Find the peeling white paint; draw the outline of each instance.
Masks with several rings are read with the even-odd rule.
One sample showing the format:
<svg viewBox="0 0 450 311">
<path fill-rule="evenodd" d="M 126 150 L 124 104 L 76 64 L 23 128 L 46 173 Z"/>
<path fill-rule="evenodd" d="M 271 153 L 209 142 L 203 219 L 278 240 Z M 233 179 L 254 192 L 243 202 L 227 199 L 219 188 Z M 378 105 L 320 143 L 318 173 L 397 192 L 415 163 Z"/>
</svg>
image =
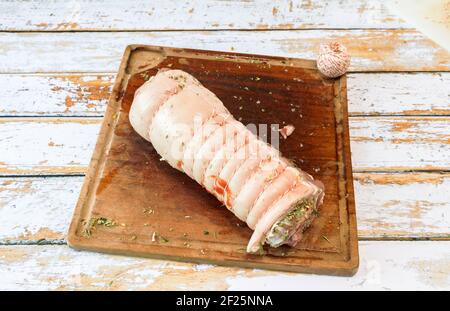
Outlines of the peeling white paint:
<svg viewBox="0 0 450 311">
<path fill-rule="evenodd" d="M 20 289 L 25 290 L 83 289 L 106 290 L 138 290 L 156 288 L 169 288 L 181 290 L 192 290 L 201 283 L 203 288 L 213 289 L 245 290 L 250 289 L 257 290 L 450 290 L 450 242 L 406 242 L 373 241 L 360 243 L 361 264 L 358 273 L 353 277 L 338 277 L 291 273 L 212 266 L 207 269 L 197 269 L 194 264 L 167 262 L 167 265 L 160 265 L 164 261 L 74 251 L 65 246 L 0 246 L 0 290 Z M 183 277 L 178 277 L 180 269 L 173 268 L 183 266 L 192 271 Z"/>
<path fill-rule="evenodd" d="M 255 1 L 241 1 L 195 0 L 184 3 L 168 1 L 135 1 L 127 3 L 110 0 L 106 1 L 90 1 L 88 5 L 81 5 L 74 1 L 55 2 L 50 7 L 46 1 L 12 3 L 8 1 L 1 1 L 2 10 L 0 14 L 0 30 L 16 30 L 47 31 L 70 30 L 139 30 L 212 29 L 295 28 L 397 28 L 407 26 L 401 19 L 389 12 L 382 1 L 373 1 L 344 2 L 336 0 L 330 0 L 325 3 L 320 1 L 305 2 L 296 0 L 290 2 L 263 0 Z M 157 18 L 168 15 L 172 18 Z M 337 10 L 341 14 L 334 14 Z"/>
<path fill-rule="evenodd" d="M 444 72 L 439 73 L 400 73 L 378 74 L 369 73 L 365 74 L 352 74 L 348 75 L 348 92 L 349 114 L 371 114 L 375 115 L 386 114 L 408 114 L 412 115 L 417 114 L 434 114 L 439 115 L 446 114 L 450 114 L 450 73 Z"/>
<path fill-rule="evenodd" d="M 0 226 L 0 241 L 35 241 L 41 239 L 63 239 L 68 228 L 75 204 L 78 198 L 82 183 L 83 177 L 32 178 L 31 178 L 26 178 L 8 179 L 0 179 L 0 219 L 2 220 Z"/>
<path fill-rule="evenodd" d="M 350 130 L 353 170 L 372 170 L 380 166 L 385 170 L 429 169 L 440 170 L 450 170 L 450 125 L 450 117 L 435 118 L 431 117 L 381 117 L 377 118 L 355 117 L 350 120 Z"/>
<path fill-rule="evenodd" d="M 17 33 L 0 33 L 0 72 L 7 73 L 40 72 L 116 72 L 125 48 L 129 44 L 146 44 L 225 51 L 294 57 L 315 59 L 320 43 L 331 40 L 338 40 L 347 46 L 352 57 L 350 71 L 383 71 L 400 70 L 423 71 L 450 70 L 450 54 L 419 33 L 413 30 L 313 30 L 291 31 L 220 31 L 208 32 L 192 31 L 187 36 L 185 31 L 163 32 L 96 32 L 35 33 L 31 34 Z"/>
<path fill-rule="evenodd" d="M 75 116 L 79 115 L 88 116 L 96 115 L 100 116 L 104 113 L 113 81 L 114 76 L 101 74 L 95 75 L 72 74 L 74 75 L 30 74 L 24 75 L 6 74 L 0 76 L 0 85 L 8 85 L 0 95 L 0 116 L 5 116 L 12 115 L 19 116 L 40 115 L 44 116 L 53 115 Z"/>
<path fill-rule="evenodd" d="M 50 173 L 55 172 L 83 172 L 90 160 L 100 127 L 101 119 L 44 119 L 6 119 L 0 120 L 0 144 L 2 151 L 0 154 L 0 172 L 7 173 L 18 173 L 38 171 Z"/>
<path fill-rule="evenodd" d="M 374 174 L 354 173 L 355 197 L 357 209 L 359 236 L 363 238 L 386 237 L 448 237 L 450 233 L 450 202 L 447 189 L 450 189 L 450 174 L 428 173 L 382 173 Z M 0 219 L 4 220 L 0 223 L 0 242 L 32 242 L 44 238 L 50 241 L 56 239 L 64 239 L 66 234 L 84 177 L 57 177 L 35 178 L 22 177 L 24 178 L 0 178 Z M 199 265 L 197 269 L 209 269 L 211 265 Z M 381 180 L 376 183 L 372 180 Z"/>
<path fill-rule="evenodd" d="M 276 273 L 272 275 L 250 277 L 246 276 L 230 277 L 226 279 L 230 290 L 244 290 L 250 288 L 257 291 L 266 290 L 304 290 L 308 291 L 317 290 L 446 290 L 450 289 L 450 242 L 400 242 L 360 242 L 360 269 L 354 277 L 339 277 L 297 274 L 285 274 L 281 275 Z M 439 263 L 438 267 L 433 267 L 434 262 Z"/>
</svg>

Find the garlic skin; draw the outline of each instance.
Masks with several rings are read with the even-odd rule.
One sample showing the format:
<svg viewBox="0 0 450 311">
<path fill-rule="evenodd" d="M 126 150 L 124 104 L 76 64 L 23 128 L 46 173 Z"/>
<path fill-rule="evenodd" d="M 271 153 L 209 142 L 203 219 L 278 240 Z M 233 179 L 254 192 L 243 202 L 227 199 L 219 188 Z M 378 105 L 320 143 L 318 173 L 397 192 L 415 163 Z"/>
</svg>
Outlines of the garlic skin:
<svg viewBox="0 0 450 311">
<path fill-rule="evenodd" d="M 321 73 L 327 77 L 331 78 L 335 78 L 340 76 L 346 73 L 348 68 L 350 64 L 350 57 L 345 46 L 337 42 L 331 42 L 327 44 L 322 44 L 320 47 L 319 54 L 317 60 L 317 67 Z"/>
</svg>

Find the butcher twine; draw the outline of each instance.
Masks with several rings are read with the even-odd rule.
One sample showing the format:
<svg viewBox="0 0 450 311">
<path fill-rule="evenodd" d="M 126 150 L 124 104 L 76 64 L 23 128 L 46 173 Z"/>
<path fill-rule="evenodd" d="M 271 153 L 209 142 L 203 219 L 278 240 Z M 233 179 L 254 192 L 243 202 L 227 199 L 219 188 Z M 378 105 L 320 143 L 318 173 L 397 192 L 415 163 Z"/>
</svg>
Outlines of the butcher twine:
<svg viewBox="0 0 450 311">
<path fill-rule="evenodd" d="M 319 53 L 317 61 L 317 66 L 320 72 L 327 77 L 332 78 L 338 77 L 345 74 L 350 64 L 350 57 L 348 53 L 346 48 L 341 44 L 337 42 L 332 42 L 327 44 L 322 44 L 320 47 Z"/>
</svg>

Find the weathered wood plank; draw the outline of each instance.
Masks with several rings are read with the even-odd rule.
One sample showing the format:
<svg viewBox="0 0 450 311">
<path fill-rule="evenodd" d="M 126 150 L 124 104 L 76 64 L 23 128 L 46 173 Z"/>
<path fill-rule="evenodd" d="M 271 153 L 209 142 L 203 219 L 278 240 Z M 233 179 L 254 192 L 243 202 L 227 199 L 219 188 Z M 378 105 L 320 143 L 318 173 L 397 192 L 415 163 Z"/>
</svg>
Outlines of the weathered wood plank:
<svg viewBox="0 0 450 311">
<path fill-rule="evenodd" d="M 79 74 L 56 75 L 48 74 L 44 75 L 38 74 L 25 75 L 19 74 L 5 74 L 0 76 L 0 85 L 8 85 L 0 95 L 0 116 L 70 116 L 103 116 L 114 80 L 114 76 L 110 74 L 97 74 L 99 75 Z"/>
<path fill-rule="evenodd" d="M 450 149 L 450 117 L 351 117 L 350 122 L 350 128 L 353 168 L 356 172 L 361 171 L 436 170 L 450 170 L 450 160 L 448 156 Z M 0 118 L 0 145 L 4 146 L 0 156 L 0 174 L 5 175 L 30 174 L 59 174 L 84 173 L 89 162 L 97 137 L 101 122 L 101 118 Z"/>
<path fill-rule="evenodd" d="M 374 170 L 408 170 L 412 169 L 429 170 L 450 170 L 450 117 L 356 117 L 350 119 L 350 131 L 353 167 L 355 171 Z"/>
<path fill-rule="evenodd" d="M 355 197 L 357 209 L 359 238 L 371 238 L 450 238 L 450 196 L 447 189 L 450 189 L 450 173 L 356 173 L 354 175 Z"/>
<path fill-rule="evenodd" d="M 355 173 L 354 178 L 358 223 L 359 239 L 388 238 L 450 238 L 450 202 L 447 191 L 450 187 L 450 174 L 428 173 Z M 13 177 L 0 179 L 0 219 L 4 219 L 0 228 L 0 243 L 6 244 L 17 243 L 35 243 L 43 239 L 47 243 L 65 239 L 68 227 L 83 181 L 83 176 L 67 177 Z"/>
<path fill-rule="evenodd" d="M 320 43 L 330 40 L 337 40 L 346 45 L 352 56 L 350 71 L 448 71 L 450 67 L 450 53 L 437 45 L 415 30 L 396 29 L 398 30 L 310 30 L 288 31 L 239 31 L 187 32 L 183 31 L 173 32 L 128 32 L 110 33 L 106 32 L 46 33 L 0 33 L 0 73 L 47 72 L 116 72 L 125 47 L 129 44 L 147 44 L 226 51 L 234 50 L 238 52 L 296 57 L 314 59 Z"/>
<path fill-rule="evenodd" d="M 6 74 L 0 75 L 0 85 L 9 85 L 0 95 L 0 116 L 103 116 L 114 79 L 114 75 L 105 73 L 93 74 L 66 74 Z M 450 115 L 450 73 L 445 72 L 437 73 L 353 73 L 348 75 L 348 98 L 350 115 Z"/>
<path fill-rule="evenodd" d="M 450 115 L 450 73 L 446 72 L 439 73 L 397 73 L 381 74 L 377 73 L 357 74 L 349 74 L 347 82 L 348 84 L 348 95 L 349 113 L 352 115 L 424 115 Z"/>
<path fill-rule="evenodd" d="M 25 174 L 30 173 L 59 174 L 81 173 L 85 171 L 94 148 L 101 122 L 100 118 L 55 119 L 25 118 L 1 118 L 0 123 L 0 144 L 2 148 L 0 155 L 0 174 Z"/>
<path fill-rule="evenodd" d="M 352 277 L 338 277 L 288 273 L 214 266 L 118 256 L 74 251 L 65 246 L 0 246 L 0 290 L 168 290 L 244 290 L 250 288 L 254 290 L 446 290 L 450 289 L 450 242 L 441 241 L 423 242 L 396 241 L 396 242 L 372 241 L 360 243 L 361 262 L 358 273 Z"/>
<path fill-rule="evenodd" d="M 210 0 L 206 1 L 198 0 L 185 2 L 175 1 L 116 1 L 112 0 L 102 1 L 14 1 L 0 0 L 0 30 L 7 31 L 61 31 L 100 30 L 104 31 L 121 30 L 189 30 L 246 29 L 287 29 L 310 28 L 390 28 L 407 27 L 406 23 L 389 11 L 381 0 L 348 1 L 329 0 L 325 2 L 321 1 L 302 1 L 298 0 L 286 1 L 228 1 Z M 334 13 L 339 10 L 339 14 Z"/>
<path fill-rule="evenodd" d="M 0 219 L 2 219 L 2 223 L 0 227 L 0 243 L 35 242 L 43 239 L 49 241 L 64 239 L 67 231 L 68 227 L 81 187 L 84 177 L 65 177 L 35 178 L 31 177 L 21 178 L 0 178 Z"/>
</svg>

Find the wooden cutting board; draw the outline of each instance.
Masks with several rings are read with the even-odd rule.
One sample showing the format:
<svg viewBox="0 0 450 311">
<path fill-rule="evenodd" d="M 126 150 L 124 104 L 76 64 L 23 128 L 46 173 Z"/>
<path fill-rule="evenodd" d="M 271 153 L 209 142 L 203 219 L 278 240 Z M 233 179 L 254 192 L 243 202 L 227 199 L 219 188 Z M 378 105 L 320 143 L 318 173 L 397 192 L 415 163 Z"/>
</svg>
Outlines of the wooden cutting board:
<svg viewBox="0 0 450 311">
<path fill-rule="evenodd" d="M 103 252 L 203 263 L 212 263 L 234 266 L 338 275 L 354 275 L 359 261 L 348 126 L 346 77 L 326 79 L 318 73 L 314 61 L 290 58 L 137 45 L 131 45 L 125 51 L 96 146 L 74 214 L 68 236 L 69 245 L 75 248 Z M 286 140 L 280 139 L 280 151 L 304 170 L 325 183 L 326 195 L 319 215 L 296 248 L 284 247 L 273 249 L 267 247 L 265 255 L 251 255 L 244 251 L 252 231 L 194 181 L 162 161 L 152 146 L 133 131 L 128 119 L 128 114 L 135 90 L 161 68 L 181 69 L 191 74 L 219 97 L 234 116 L 245 124 L 292 124 L 297 129 Z"/>
</svg>

